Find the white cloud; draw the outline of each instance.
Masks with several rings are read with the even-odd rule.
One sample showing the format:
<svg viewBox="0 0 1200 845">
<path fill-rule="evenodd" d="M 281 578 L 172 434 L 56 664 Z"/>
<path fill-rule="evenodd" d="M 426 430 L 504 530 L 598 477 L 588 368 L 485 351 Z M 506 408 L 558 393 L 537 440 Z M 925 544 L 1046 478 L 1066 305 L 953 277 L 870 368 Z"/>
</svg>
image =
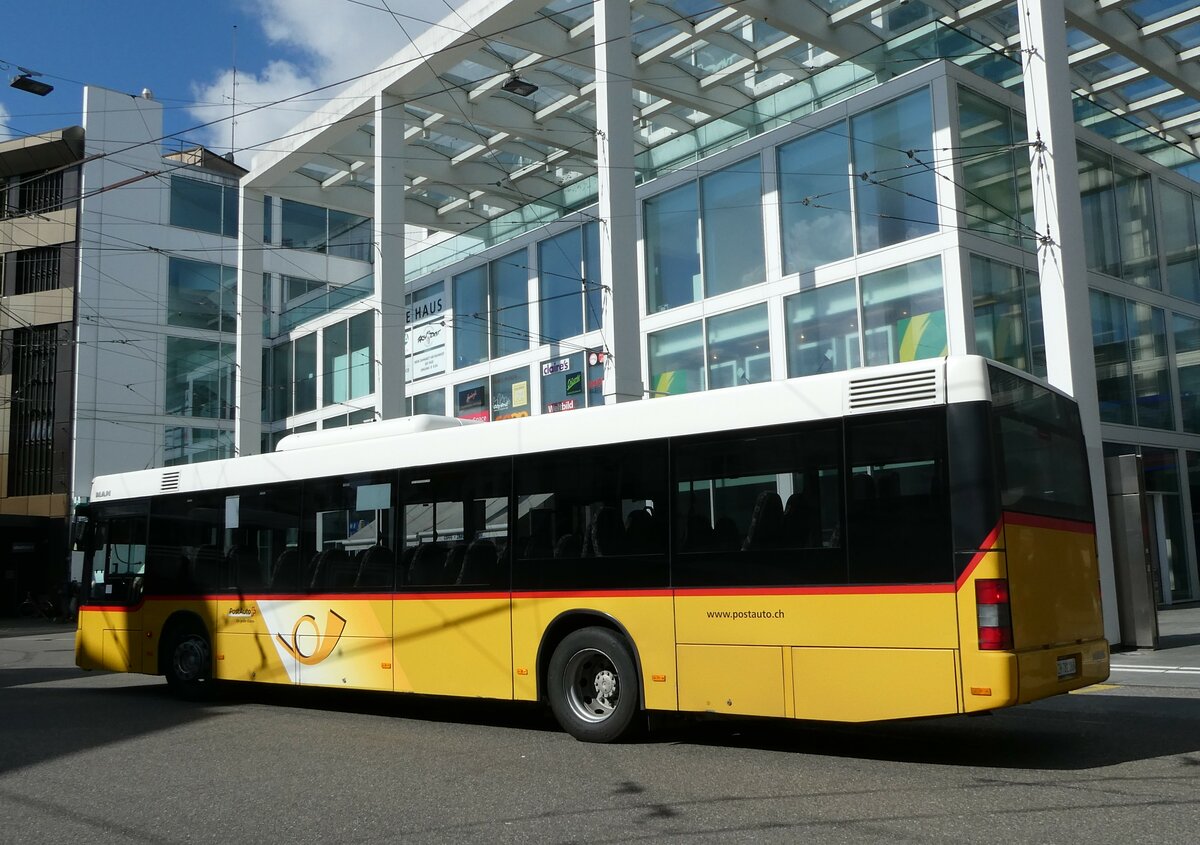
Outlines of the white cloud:
<svg viewBox="0 0 1200 845">
<path fill-rule="evenodd" d="M 308 94 L 303 93 L 368 73 L 408 43 L 409 37 L 415 38 L 430 25 L 411 18 L 443 19 L 456 30 L 465 26 L 441 0 L 363 0 L 371 6 L 325 0 L 243 0 L 254 7 L 268 41 L 301 56 L 294 61 L 274 60 L 263 68 L 238 68 L 237 84 L 238 119 L 233 136 L 236 149 L 271 149 L 273 141 L 288 133 L 299 122 L 334 98 L 341 86 Z M 228 69 L 214 79 L 193 85 L 196 104 L 189 110 L 199 122 L 216 121 L 198 133 L 201 141 L 220 153 L 230 149 L 231 73 Z M 250 166 L 251 153 L 243 152 L 237 156 L 239 165 Z M 264 106 L 292 97 L 289 102 L 246 112 L 256 106 Z M 381 8 L 386 3 L 399 17 L 399 22 Z M 457 7 L 463 0 L 450 0 Z"/>
</svg>

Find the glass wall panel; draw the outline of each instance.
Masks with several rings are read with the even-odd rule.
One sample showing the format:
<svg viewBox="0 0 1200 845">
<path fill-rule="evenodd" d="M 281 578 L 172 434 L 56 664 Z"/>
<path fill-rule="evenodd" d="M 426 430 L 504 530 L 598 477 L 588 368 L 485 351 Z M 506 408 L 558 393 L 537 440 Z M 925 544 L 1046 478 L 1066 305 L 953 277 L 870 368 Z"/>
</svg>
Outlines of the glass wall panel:
<svg viewBox="0 0 1200 845">
<path fill-rule="evenodd" d="M 1043 378 L 1047 376 L 1045 341 L 1040 295 L 1040 279 L 1037 271 L 1027 270 L 1025 275 L 1027 322 L 1030 343 L 1031 371 L 1033 375 Z"/>
<path fill-rule="evenodd" d="M 705 296 L 713 296 L 765 281 L 765 255 L 762 220 L 762 181 L 760 158 L 756 156 L 703 177 L 700 182 L 704 251 Z"/>
<path fill-rule="evenodd" d="M 175 257 L 170 257 L 168 264 L 168 324 L 172 325 L 232 332 L 236 330 L 236 268 Z"/>
<path fill-rule="evenodd" d="M 1192 433 L 1200 433 L 1200 320 L 1176 314 L 1172 316 L 1175 345 L 1175 365 L 1179 382 L 1180 398 L 1183 430 Z"/>
<path fill-rule="evenodd" d="M 285 198 L 281 200 L 282 246 L 287 248 L 314 250 L 321 252 L 325 251 L 327 239 L 327 218 L 326 209 L 304 203 L 293 201 Z"/>
<path fill-rule="evenodd" d="M 1114 181 L 1109 157 L 1094 148 L 1079 144 L 1078 151 L 1079 184 L 1084 222 L 1084 245 L 1089 269 L 1119 278 L 1121 269 L 1118 247 L 1118 231 L 1115 201 Z"/>
<path fill-rule="evenodd" d="M 578 352 L 547 361 L 541 364 L 541 396 L 544 413 L 551 413 L 581 409 L 587 406 L 589 392 L 585 383 L 585 353 Z"/>
<path fill-rule="evenodd" d="M 846 123 L 842 122 L 781 146 L 778 150 L 778 178 L 781 212 L 783 262 L 785 274 L 809 271 L 822 264 L 850 257 L 853 253 L 853 224 L 850 205 L 849 148 Z"/>
<path fill-rule="evenodd" d="M 375 323 L 373 310 L 354 315 L 348 322 L 349 338 L 349 395 L 352 399 L 368 395 L 374 391 L 374 341 Z"/>
<path fill-rule="evenodd" d="M 1151 194 L 1151 180 L 1150 175 L 1115 160 L 1115 197 L 1120 238 L 1121 277 L 1127 281 L 1140 286 L 1156 289 L 1161 288 L 1157 256 L 1157 245 L 1154 218 L 1154 207 Z"/>
<path fill-rule="evenodd" d="M 294 413 L 299 414 L 317 408 L 317 334 L 313 333 L 297 339 L 293 342 L 294 352 Z"/>
<path fill-rule="evenodd" d="M 375 421 L 376 417 L 376 411 L 374 407 L 369 408 L 365 408 L 355 411 L 348 414 L 348 421 L 349 425 L 354 425 L 362 423 Z"/>
<path fill-rule="evenodd" d="M 491 296 L 491 357 L 499 357 L 529 349 L 528 292 L 528 277 L 527 250 L 521 250 L 508 256 L 492 261 L 489 265 Z"/>
<path fill-rule="evenodd" d="M 865 361 L 867 366 L 915 360 L 945 355 L 948 351 L 940 256 L 864 276 L 861 280 L 862 290 Z"/>
<path fill-rule="evenodd" d="M 598 222 L 590 222 L 583 226 L 584 240 L 585 296 L 585 324 L 589 331 L 600 329 L 602 324 L 602 291 L 603 279 L 601 265 L 601 249 Z"/>
<path fill-rule="evenodd" d="M 486 379 L 482 379 L 455 385 L 455 416 L 459 418 L 486 421 L 490 420 L 488 396 L 488 384 Z"/>
<path fill-rule="evenodd" d="M 453 278 L 453 332 L 455 367 L 459 368 L 488 360 L 488 338 L 487 265 L 482 265 L 471 269 Z"/>
<path fill-rule="evenodd" d="M 785 300 L 788 352 L 788 376 L 795 377 L 844 370 L 860 366 L 860 342 L 858 324 L 858 300 L 855 279 L 803 291 Z"/>
<path fill-rule="evenodd" d="M 855 174 L 867 174 L 867 179 L 854 179 L 859 253 L 887 246 L 936 231 L 938 216 L 935 176 L 933 170 L 909 157 L 906 151 L 916 151 L 917 159 L 932 159 L 932 118 L 930 92 L 922 90 L 851 118 Z"/>
<path fill-rule="evenodd" d="M 529 370 L 526 366 L 515 370 L 493 376 L 491 382 L 491 395 L 492 421 L 530 416 L 531 412 Z"/>
<path fill-rule="evenodd" d="M 1023 272 L 1020 268 L 972 254 L 970 259 L 971 279 L 973 297 L 976 351 L 982 355 L 1023 370 L 1031 371 L 1024 298 Z"/>
<path fill-rule="evenodd" d="M 347 322 L 340 322 L 324 329 L 322 333 L 322 365 L 323 381 L 322 402 L 324 406 L 344 402 L 349 398 L 349 354 L 347 344 Z"/>
<path fill-rule="evenodd" d="M 445 390 L 434 390 L 411 397 L 413 414 L 445 415 Z"/>
<path fill-rule="evenodd" d="M 233 374 L 235 345 L 212 341 L 167 336 L 165 378 L 165 414 L 222 419 L 232 419 L 234 404 L 234 383 Z"/>
<path fill-rule="evenodd" d="M 648 350 L 651 397 L 701 391 L 705 389 L 703 335 L 703 327 L 699 321 L 648 335 Z"/>
<path fill-rule="evenodd" d="M 708 389 L 714 389 L 770 381 L 771 377 L 770 349 L 767 307 L 765 303 L 707 319 L 708 367 Z"/>
<path fill-rule="evenodd" d="M 1094 350 L 1101 421 L 1133 425 L 1134 421 L 1133 392 L 1129 361 L 1129 347 L 1125 304 L 1122 298 L 1094 290 L 1090 291 Z"/>
<path fill-rule="evenodd" d="M 1183 527 L 1179 468 L 1176 450 L 1141 446 L 1143 474 L 1151 517 L 1165 536 L 1159 537 L 1159 556 L 1165 558 L 1159 566 L 1164 596 L 1160 597 L 1171 602 L 1186 601 L 1192 598 L 1192 588 Z"/>
<path fill-rule="evenodd" d="M 224 237 L 234 238 L 238 237 L 239 191 L 237 185 L 223 187 L 223 206 L 222 233 Z"/>
<path fill-rule="evenodd" d="M 650 312 L 662 311 L 698 300 L 702 297 L 700 269 L 698 194 L 696 183 L 691 182 L 647 199 L 643 207 L 646 246 L 647 306 Z"/>
<path fill-rule="evenodd" d="M 198 230 L 222 235 L 223 185 L 174 175 L 170 179 L 170 206 L 169 219 L 172 226 Z M 236 204 L 237 192 L 235 188 L 232 192 Z M 236 221 L 233 229 L 236 236 Z"/>
<path fill-rule="evenodd" d="M 1009 242 L 1013 241 L 1018 230 L 1017 179 L 1010 110 L 965 88 L 959 87 L 959 111 L 964 189 L 964 212 L 968 229 Z"/>
<path fill-rule="evenodd" d="M 292 343 L 286 342 L 271 348 L 271 361 L 270 378 L 267 382 L 269 389 L 269 420 L 274 421 L 282 420 L 292 413 Z"/>
<path fill-rule="evenodd" d="M 167 427 L 164 431 L 164 443 L 163 466 L 173 466 L 222 459 L 233 457 L 233 432 L 207 428 Z"/>
<path fill-rule="evenodd" d="M 1136 402 L 1137 425 L 1162 429 L 1175 429 L 1167 358 L 1167 343 L 1164 311 L 1142 303 L 1128 301 L 1129 346 Z"/>
<path fill-rule="evenodd" d="M 584 316 L 581 301 L 584 281 L 582 277 L 583 251 L 582 227 L 569 230 L 538 243 L 539 294 L 541 343 L 553 343 L 582 333 Z"/>
<path fill-rule="evenodd" d="M 369 218 L 331 209 L 328 212 L 328 254 L 363 261 L 372 261 L 373 221 Z"/>
<path fill-rule="evenodd" d="M 1196 203 L 1191 195 L 1163 181 L 1160 194 L 1163 212 L 1163 237 L 1165 252 L 1167 291 L 1172 295 L 1200 303 L 1200 240 L 1197 236 L 1196 223 Z"/>
</svg>

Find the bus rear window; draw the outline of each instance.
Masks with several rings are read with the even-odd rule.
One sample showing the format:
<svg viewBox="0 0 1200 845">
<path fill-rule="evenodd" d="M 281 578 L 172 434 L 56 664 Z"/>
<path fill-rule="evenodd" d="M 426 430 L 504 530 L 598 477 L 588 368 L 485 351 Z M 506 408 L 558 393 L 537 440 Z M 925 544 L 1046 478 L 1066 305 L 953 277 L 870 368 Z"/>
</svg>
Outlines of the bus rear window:
<svg viewBox="0 0 1200 845">
<path fill-rule="evenodd" d="M 1078 411 L 1073 401 L 1021 377 L 992 367 L 990 377 L 1002 509 L 1087 522 L 1093 521 L 1089 475 Z"/>
</svg>

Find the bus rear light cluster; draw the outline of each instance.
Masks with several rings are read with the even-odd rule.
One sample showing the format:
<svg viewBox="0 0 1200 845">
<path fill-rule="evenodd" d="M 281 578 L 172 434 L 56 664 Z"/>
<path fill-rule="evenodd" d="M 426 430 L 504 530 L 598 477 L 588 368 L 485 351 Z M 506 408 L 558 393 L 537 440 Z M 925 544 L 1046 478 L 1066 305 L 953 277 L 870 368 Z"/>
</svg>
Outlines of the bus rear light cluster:
<svg viewBox="0 0 1200 845">
<path fill-rule="evenodd" d="M 1006 579 L 980 579 L 975 582 L 976 589 L 979 648 L 983 650 L 1007 650 L 1013 648 L 1013 639 L 1008 586 Z"/>
</svg>

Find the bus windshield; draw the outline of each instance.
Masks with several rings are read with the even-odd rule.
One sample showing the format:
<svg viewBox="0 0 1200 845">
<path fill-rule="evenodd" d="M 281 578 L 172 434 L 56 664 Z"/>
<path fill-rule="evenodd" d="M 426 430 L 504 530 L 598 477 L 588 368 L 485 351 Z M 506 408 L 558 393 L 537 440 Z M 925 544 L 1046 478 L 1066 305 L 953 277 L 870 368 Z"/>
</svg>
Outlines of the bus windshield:
<svg viewBox="0 0 1200 845">
<path fill-rule="evenodd" d="M 1002 508 L 1007 510 L 1086 522 L 1094 521 L 1086 456 L 1077 408 L 1071 400 L 1018 376 L 994 367 L 989 367 Z"/>
</svg>

